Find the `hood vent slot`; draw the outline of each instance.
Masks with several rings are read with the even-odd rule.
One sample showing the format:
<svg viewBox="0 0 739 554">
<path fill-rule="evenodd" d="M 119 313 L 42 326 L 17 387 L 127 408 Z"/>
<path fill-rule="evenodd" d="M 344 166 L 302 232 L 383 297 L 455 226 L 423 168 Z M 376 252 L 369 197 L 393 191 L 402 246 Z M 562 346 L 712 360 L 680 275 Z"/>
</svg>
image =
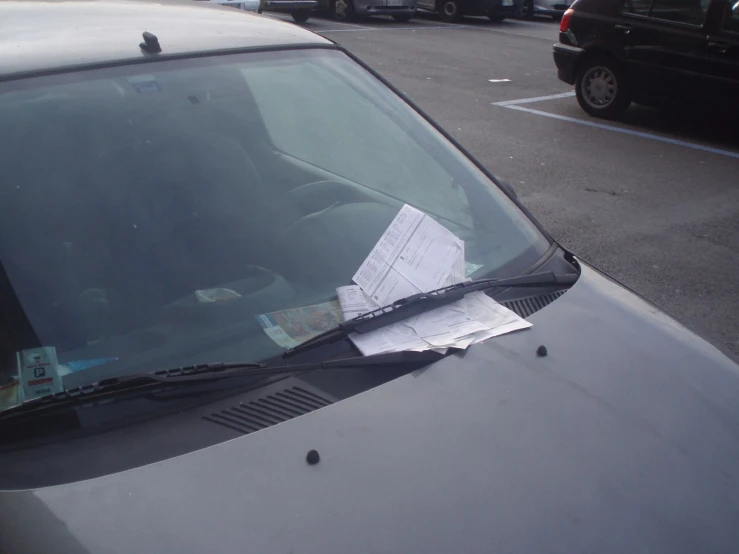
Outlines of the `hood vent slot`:
<svg viewBox="0 0 739 554">
<path fill-rule="evenodd" d="M 257 398 L 203 417 L 207 421 L 218 424 L 243 434 L 248 434 L 289 420 L 332 404 L 333 400 L 309 391 L 302 387 L 292 387 Z"/>
<path fill-rule="evenodd" d="M 500 301 L 502 305 L 511 310 L 521 317 L 526 318 L 545 307 L 552 302 L 564 294 L 566 290 L 561 290 L 555 292 L 542 295 L 528 297 L 511 300 Z"/>
</svg>

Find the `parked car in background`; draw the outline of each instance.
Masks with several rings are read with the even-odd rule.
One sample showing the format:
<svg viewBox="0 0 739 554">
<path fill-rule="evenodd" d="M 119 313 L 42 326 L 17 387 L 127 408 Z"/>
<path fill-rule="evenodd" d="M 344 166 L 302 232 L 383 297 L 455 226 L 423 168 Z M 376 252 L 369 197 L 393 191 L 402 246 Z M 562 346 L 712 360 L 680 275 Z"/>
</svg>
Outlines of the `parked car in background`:
<svg viewBox="0 0 739 554">
<path fill-rule="evenodd" d="M 261 0 L 259 12 L 266 11 L 289 13 L 296 22 L 305 22 L 310 18 L 312 11 L 319 5 L 317 0 Z"/>
<path fill-rule="evenodd" d="M 519 13 L 521 0 L 418 0 L 418 7 L 425 10 L 438 13 L 441 19 L 448 22 L 456 22 L 461 20 L 465 16 L 486 16 L 492 21 L 499 22 L 515 16 Z"/>
<path fill-rule="evenodd" d="M 378 15 L 387 15 L 399 22 L 408 22 L 415 16 L 417 7 L 417 0 L 319 0 L 319 9 L 328 12 L 329 16 L 333 19 L 341 21 L 348 21 L 359 18 Z"/>
<path fill-rule="evenodd" d="M 521 13 L 524 18 L 528 18 L 536 16 L 546 16 L 551 17 L 556 20 L 561 19 L 564 13 L 572 4 L 574 0 L 521 0 Z"/>
<path fill-rule="evenodd" d="M 258 12 L 260 7 L 260 0 L 198 0 L 196 1 L 204 2 L 226 6 L 246 11 Z"/>
<path fill-rule="evenodd" d="M 739 96 L 739 3 L 734 0 L 619 0 L 612 2 L 597 0 L 579 0 L 563 17 L 560 28 L 559 43 L 554 46 L 554 58 L 560 80 L 574 85 L 580 106 L 591 115 L 610 118 L 618 116 L 633 102 L 648 106 L 691 106 L 706 104 L 736 111 L 736 100 Z"/>
</svg>

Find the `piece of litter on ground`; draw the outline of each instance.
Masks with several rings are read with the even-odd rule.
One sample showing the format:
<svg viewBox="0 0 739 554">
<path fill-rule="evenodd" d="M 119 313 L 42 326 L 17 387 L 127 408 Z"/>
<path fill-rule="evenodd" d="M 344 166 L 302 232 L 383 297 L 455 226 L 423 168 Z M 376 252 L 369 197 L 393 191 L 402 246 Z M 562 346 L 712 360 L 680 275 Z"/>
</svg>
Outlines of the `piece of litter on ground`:
<svg viewBox="0 0 739 554">
<path fill-rule="evenodd" d="M 489 79 L 489 82 L 493 83 L 504 82 L 510 82 L 510 79 L 506 79 Z"/>
</svg>

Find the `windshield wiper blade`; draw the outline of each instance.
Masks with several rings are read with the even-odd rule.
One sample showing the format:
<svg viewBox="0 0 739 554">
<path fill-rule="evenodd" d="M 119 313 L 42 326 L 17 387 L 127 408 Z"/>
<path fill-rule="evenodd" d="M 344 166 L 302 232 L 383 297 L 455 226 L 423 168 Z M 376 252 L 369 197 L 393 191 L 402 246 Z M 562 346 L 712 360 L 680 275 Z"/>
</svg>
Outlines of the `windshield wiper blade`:
<svg viewBox="0 0 739 554">
<path fill-rule="evenodd" d="M 444 355 L 431 351 L 423 352 L 397 352 L 298 364 L 284 364 L 269 366 L 263 363 L 212 363 L 147 373 L 137 373 L 104 379 L 98 382 L 42 397 L 29 400 L 21 404 L 0 411 L 0 420 L 17 414 L 67 406 L 71 404 L 82 404 L 104 397 L 159 386 L 193 384 L 235 377 L 265 377 L 311 371 L 321 369 L 344 369 L 374 367 L 403 364 L 417 366 L 427 365 L 441 359 Z"/>
<path fill-rule="evenodd" d="M 188 384 L 211 381 L 233 376 L 237 373 L 243 375 L 245 370 L 249 371 L 267 368 L 266 364 L 253 362 L 235 363 L 227 363 L 217 362 L 163 370 L 147 373 L 136 373 L 109 378 L 56 393 L 27 400 L 21 404 L 0 410 L 0 418 L 10 414 L 75 403 L 82 403 L 95 398 L 157 385 Z"/>
<path fill-rule="evenodd" d="M 557 285 L 564 286 L 574 284 L 578 278 L 578 274 L 558 274 L 550 271 L 504 279 L 482 279 L 460 283 L 425 293 L 421 293 L 400 299 L 393 303 L 338 325 L 284 352 L 283 357 L 288 357 L 296 353 L 344 339 L 353 333 L 366 333 L 449 304 L 458 301 L 469 293 L 497 288 L 539 287 Z"/>
</svg>

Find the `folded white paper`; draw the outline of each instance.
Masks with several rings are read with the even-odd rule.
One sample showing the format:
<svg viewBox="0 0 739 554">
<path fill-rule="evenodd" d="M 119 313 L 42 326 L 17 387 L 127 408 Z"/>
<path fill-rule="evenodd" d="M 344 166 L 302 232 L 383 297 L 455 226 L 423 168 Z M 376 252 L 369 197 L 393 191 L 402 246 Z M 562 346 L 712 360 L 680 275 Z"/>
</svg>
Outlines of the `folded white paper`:
<svg viewBox="0 0 739 554">
<path fill-rule="evenodd" d="M 353 277 L 356 284 L 336 289 L 345 321 L 387 305 L 407 296 L 440 288 L 465 281 L 469 265 L 465 262 L 464 242 L 432 218 L 405 204 Z M 482 292 L 475 292 L 467 295 L 464 299 L 367 333 L 354 333 L 349 337 L 364 355 L 407 350 L 420 351 L 432 349 L 443 353 L 448 348 L 462 348 L 501 334 L 530 327 L 529 323 Z"/>
</svg>

